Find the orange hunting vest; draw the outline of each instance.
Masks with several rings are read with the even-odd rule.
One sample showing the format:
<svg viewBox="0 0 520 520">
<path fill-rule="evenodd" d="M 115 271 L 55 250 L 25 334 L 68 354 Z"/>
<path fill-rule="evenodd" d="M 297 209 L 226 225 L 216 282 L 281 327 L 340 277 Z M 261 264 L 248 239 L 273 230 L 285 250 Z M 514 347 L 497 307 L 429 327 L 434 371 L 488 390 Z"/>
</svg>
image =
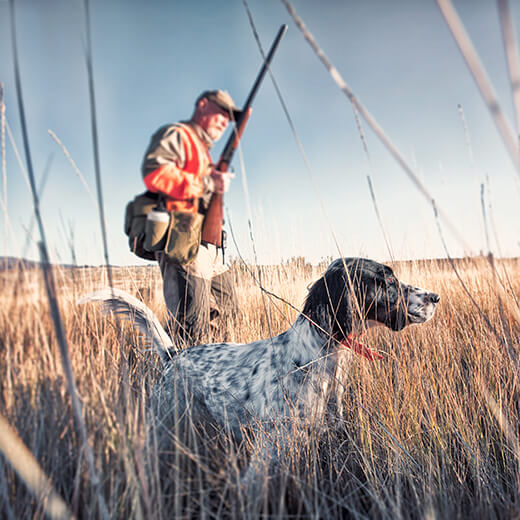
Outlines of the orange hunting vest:
<svg viewBox="0 0 520 520">
<path fill-rule="evenodd" d="M 181 135 L 184 150 L 185 160 L 184 165 L 178 165 L 172 162 L 161 166 L 144 177 L 144 183 L 149 191 L 162 193 L 166 195 L 166 207 L 168 211 L 175 211 L 198 212 L 198 199 L 202 196 L 203 190 L 202 176 L 209 174 L 210 170 L 211 158 L 207 147 L 189 125 L 181 123 L 176 123 L 176 131 L 171 135 L 174 140 L 177 133 Z"/>
</svg>

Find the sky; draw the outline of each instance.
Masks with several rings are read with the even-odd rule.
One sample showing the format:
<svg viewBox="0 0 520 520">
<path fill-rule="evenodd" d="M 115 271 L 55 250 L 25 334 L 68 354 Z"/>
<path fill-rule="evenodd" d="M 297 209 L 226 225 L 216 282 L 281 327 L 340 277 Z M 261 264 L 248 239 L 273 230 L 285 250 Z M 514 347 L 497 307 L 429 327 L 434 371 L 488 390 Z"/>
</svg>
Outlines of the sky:
<svg viewBox="0 0 520 520">
<path fill-rule="evenodd" d="M 432 208 L 364 121 L 370 161 L 365 153 L 350 102 L 328 74 L 280 0 L 251 0 L 247 1 L 264 48 L 268 48 L 282 23 L 289 27 L 273 61 L 272 71 L 295 130 L 294 134 L 270 78 L 266 77 L 253 106 L 253 113 L 233 163 L 236 176 L 225 198 L 226 224 L 230 237 L 227 255 L 261 263 L 277 263 L 298 255 L 313 263 L 330 256 L 363 256 L 378 260 L 445 257 L 444 237 L 450 256 L 487 252 L 481 200 L 481 183 L 485 190 L 485 210 L 491 250 L 497 257 L 520 255 L 519 177 L 469 71 L 434 0 L 292 1 L 293 7 L 356 96 L 378 122 L 463 237 L 465 245 L 441 222 L 441 236 Z M 110 262 L 117 265 L 146 264 L 129 251 L 122 227 L 125 204 L 144 189 L 139 168 L 152 132 L 164 124 L 190 118 L 195 100 L 204 89 L 227 89 L 239 105 L 243 103 L 263 63 L 242 0 L 220 2 L 176 0 L 91 0 L 90 9 L 100 162 Z M 46 167 L 49 172 L 41 194 L 41 211 L 52 260 L 58 262 L 99 265 L 104 259 L 99 218 L 92 194 L 96 192 L 85 48 L 85 12 L 82 0 L 16 0 L 15 5 L 17 39 L 25 110 L 36 183 L 41 185 Z M 32 226 L 32 198 L 10 138 L 6 136 L 6 177 L 0 186 L 2 200 L 0 254 L 38 259 L 38 229 Z M 502 108 L 513 126 L 514 113 L 496 3 L 485 0 L 453 0 L 497 93 Z M 0 82 L 4 83 L 7 120 L 15 143 L 25 165 L 14 77 L 9 2 L 0 0 Z M 371 175 L 378 208 L 391 250 L 386 245 L 369 190 L 367 175 Z M 59 137 L 82 174 L 83 182 L 49 133 L 49 129 Z M 510 2 L 516 28 L 520 20 L 520 4 Z M 211 151 L 215 162 L 230 131 Z M 466 135 L 458 106 L 462 106 L 467 126 Z"/>
</svg>

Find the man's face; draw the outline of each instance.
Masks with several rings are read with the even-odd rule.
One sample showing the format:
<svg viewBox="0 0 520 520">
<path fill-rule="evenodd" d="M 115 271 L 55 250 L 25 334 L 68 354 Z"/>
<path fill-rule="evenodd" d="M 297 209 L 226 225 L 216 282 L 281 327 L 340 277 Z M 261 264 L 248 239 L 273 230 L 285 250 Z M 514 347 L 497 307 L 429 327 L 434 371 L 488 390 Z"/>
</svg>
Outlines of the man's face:
<svg viewBox="0 0 520 520">
<path fill-rule="evenodd" d="M 213 141 L 218 141 L 225 131 L 228 125 L 230 119 L 228 113 L 215 103 L 205 98 L 199 101 L 194 119 L 208 134 Z"/>
</svg>

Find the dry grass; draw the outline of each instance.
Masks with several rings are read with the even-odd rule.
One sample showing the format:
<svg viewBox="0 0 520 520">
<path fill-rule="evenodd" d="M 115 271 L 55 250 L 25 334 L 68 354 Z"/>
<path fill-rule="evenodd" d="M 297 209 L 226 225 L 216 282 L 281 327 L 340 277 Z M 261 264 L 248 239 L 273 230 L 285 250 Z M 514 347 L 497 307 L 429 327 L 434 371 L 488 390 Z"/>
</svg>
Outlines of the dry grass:
<svg viewBox="0 0 520 520">
<path fill-rule="evenodd" d="M 146 438 L 146 398 L 158 375 L 157 356 L 130 347 L 139 340 L 129 325 L 119 338 L 112 318 L 104 318 L 95 306 L 75 306 L 76 298 L 107 283 L 101 268 L 56 271 L 60 302 L 87 425 L 110 514 L 113 518 L 236 517 L 278 516 L 282 517 L 465 518 L 510 517 L 519 515 L 519 397 L 516 367 L 505 349 L 519 350 L 519 307 L 515 296 L 520 290 L 520 261 L 499 261 L 496 275 L 485 259 L 458 261 L 457 266 L 469 290 L 498 333 L 497 338 L 465 294 L 447 262 L 402 263 L 394 266 L 401 279 L 441 293 L 440 309 L 432 321 L 396 334 L 380 329 L 371 330 L 366 343 L 387 353 L 385 360 L 374 365 L 361 358 L 351 359 L 347 373 L 338 386 L 341 407 L 330 407 L 322 433 L 307 425 L 295 425 L 295 435 L 278 472 L 270 477 L 266 496 L 249 497 L 240 486 L 239 471 L 247 462 L 250 443 L 238 446 L 222 433 L 196 431 L 186 435 L 172 433 L 171 453 L 159 456 Z M 95 495 L 75 427 L 39 271 L 31 270 L 21 273 L 3 272 L 0 279 L 0 409 L 42 466 L 57 491 L 79 518 L 95 518 L 98 514 Z M 222 333 L 236 341 L 249 341 L 285 330 L 296 314 L 292 308 L 262 294 L 245 271 L 235 266 L 240 312 Z M 15 518 L 43 517 L 44 501 L 34 499 L 4 458 L 0 458 L 0 515 Z M 300 308 L 308 284 L 319 275 L 319 269 L 297 264 L 267 268 L 262 272 L 263 285 Z M 120 268 L 115 271 L 117 286 L 141 297 L 164 322 L 165 313 L 158 269 L 154 268 Z"/>
</svg>

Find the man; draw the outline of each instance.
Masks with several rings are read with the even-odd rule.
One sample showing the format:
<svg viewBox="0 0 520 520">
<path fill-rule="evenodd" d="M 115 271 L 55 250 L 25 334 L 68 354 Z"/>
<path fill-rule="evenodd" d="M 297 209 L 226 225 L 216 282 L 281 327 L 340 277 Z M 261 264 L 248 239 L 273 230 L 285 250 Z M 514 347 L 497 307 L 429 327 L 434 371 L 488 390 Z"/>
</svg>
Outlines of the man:
<svg viewBox="0 0 520 520">
<path fill-rule="evenodd" d="M 204 91 L 197 99 L 191 120 L 162 127 L 153 135 L 145 155 L 142 167 L 144 182 L 148 190 L 165 196 L 167 210 L 194 213 L 205 210 L 213 193 L 227 192 L 233 173 L 216 171 L 211 162 L 209 151 L 214 142 L 222 137 L 231 119 L 236 120 L 240 112 L 227 92 L 220 90 Z M 230 273 L 214 245 L 202 242 L 196 259 L 187 265 L 182 265 L 166 256 L 164 252 L 156 253 L 163 280 L 163 292 L 169 315 L 169 329 L 174 338 L 181 338 L 189 345 L 208 342 L 209 325 L 211 320 L 232 310 L 234 306 L 233 286 Z"/>
</svg>

